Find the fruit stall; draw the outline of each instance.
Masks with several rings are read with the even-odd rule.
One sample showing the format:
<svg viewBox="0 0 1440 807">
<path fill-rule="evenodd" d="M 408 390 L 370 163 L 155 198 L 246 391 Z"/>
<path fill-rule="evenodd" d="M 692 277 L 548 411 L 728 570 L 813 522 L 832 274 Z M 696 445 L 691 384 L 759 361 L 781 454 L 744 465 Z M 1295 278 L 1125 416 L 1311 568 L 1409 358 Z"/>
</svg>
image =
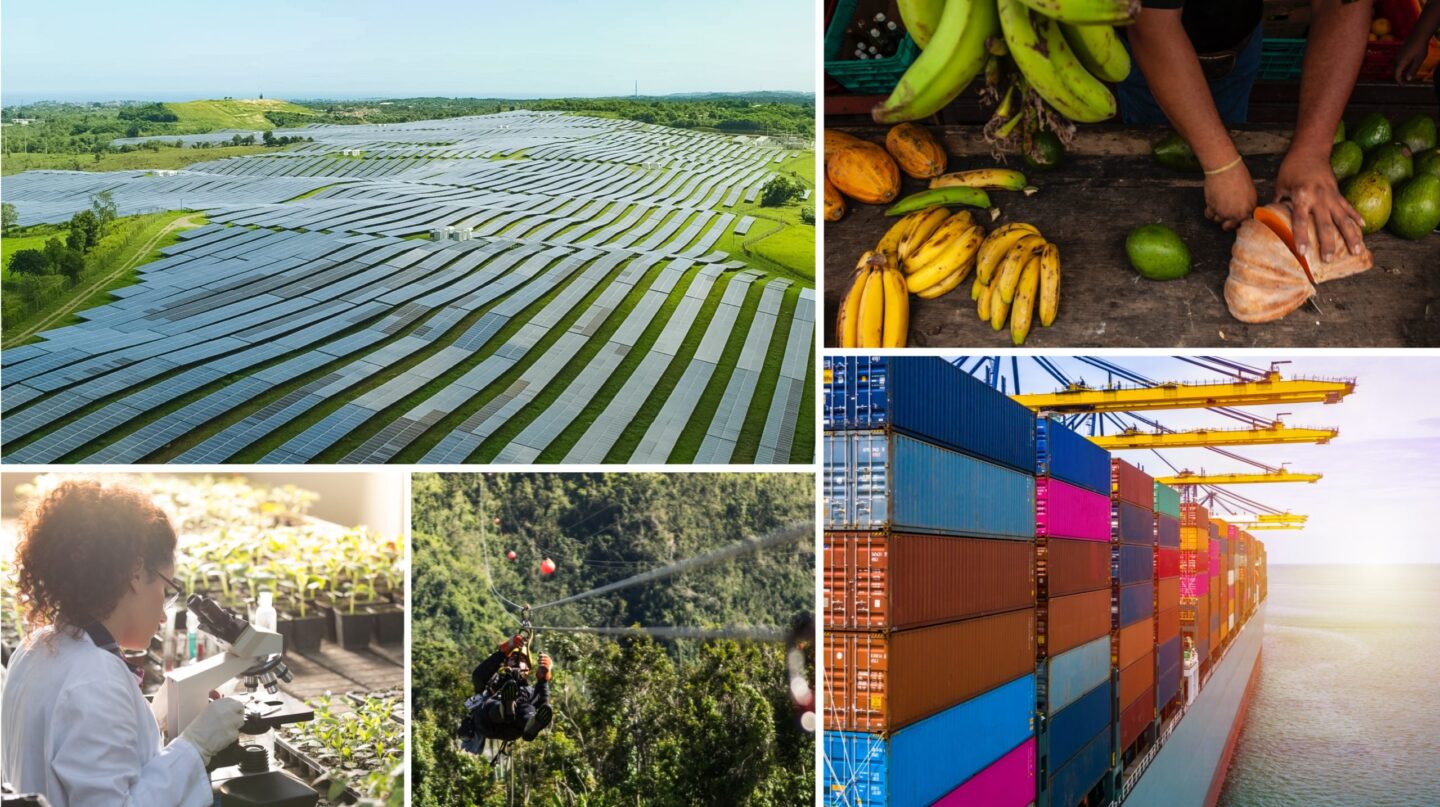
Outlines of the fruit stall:
<svg viewBox="0 0 1440 807">
<path fill-rule="evenodd" d="M 1251 100 L 1252 123 L 1230 129 L 1256 186 L 1260 210 L 1234 233 L 1204 218 L 1203 173 L 1185 141 L 1166 128 L 1119 124 L 1108 83 L 1129 71 L 1129 56 L 1112 38 L 1133 12 L 1126 3 L 1069 4 L 1061 12 L 1041 0 L 976 0 L 955 5 L 969 16 L 946 24 L 953 2 L 831 3 L 826 49 L 825 321 L 827 346 L 1411 346 L 1440 345 L 1440 326 L 1431 310 L 1440 289 L 1440 152 L 1436 152 L 1436 98 L 1428 80 L 1398 87 L 1392 78 L 1400 42 L 1415 21 L 1379 3 L 1358 85 L 1335 137 L 1331 169 L 1366 224 L 1365 252 L 1325 262 L 1295 252 L 1288 204 L 1271 205 L 1275 176 L 1293 133 L 1308 6 L 1266 3 L 1264 60 Z M 1063 17 L 1077 8 L 1096 15 L 1083 24 L 1047 17 L 1046 8 Z M 1440 46 L 1432 44 L 1422 75 L 1440 62 Z M 973 30 L 991 31 L 980 48 L 964 40 Z M 1035 65 L 1036 45 L 1052 57 Z M 939 14 L 927 24 L 921 5 Z"/>
</svg>

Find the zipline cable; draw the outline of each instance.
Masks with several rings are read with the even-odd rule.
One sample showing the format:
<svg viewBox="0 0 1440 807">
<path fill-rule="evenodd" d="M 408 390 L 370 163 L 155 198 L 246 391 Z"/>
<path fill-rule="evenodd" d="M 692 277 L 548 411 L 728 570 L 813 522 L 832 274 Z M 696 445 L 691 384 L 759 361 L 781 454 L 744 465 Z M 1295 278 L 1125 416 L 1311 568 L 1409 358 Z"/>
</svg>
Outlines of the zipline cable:
<svg viewBox="0 0 1440 807">
<path fill-rule="evenodd" d="M 786 642 L 790 632 L 779 628 L 760 626 L 714 629 L 698 628 L 685 626 L 577 627 L 535 626 L 536 632 L 549 631 L 569 633 L 584 633 L 602 635 L 646 637 L 665 639 L 696 639 L 701 640 L 724 639 L 764 642 Z"/>
</svg>

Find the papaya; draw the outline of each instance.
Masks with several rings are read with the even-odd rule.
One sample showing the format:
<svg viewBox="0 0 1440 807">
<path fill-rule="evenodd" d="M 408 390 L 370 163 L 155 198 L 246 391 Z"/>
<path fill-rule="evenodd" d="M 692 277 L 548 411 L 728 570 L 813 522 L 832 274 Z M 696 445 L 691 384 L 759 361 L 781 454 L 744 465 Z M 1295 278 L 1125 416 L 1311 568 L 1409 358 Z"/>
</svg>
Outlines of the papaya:
<svg viewBox="0 0 1440 807">
<path fill-rule="evenodd" d="M 825 163 L 827 179 L 844 195 L 862 202 L 872 204 L 884 204 L 894 200 L 900 191 L 900 171 L 894 160 L 882 146 L 866 141 L 859 141 L 854 144 L 842 147 L 832 152 L 827 152 Z"/>
<path fill-rule="evenodd" d="M 827 161 L 831 154 L 843 148 L 866 142 L 849 134 L 835 130 L 824 129 L 824 150 Z"/>
<path fill-rule="evenodd" d="M 828 177 L 822 177 L 823 183 L 824 207 L 824 219 L 831 222 L 840 220 L 845 215 L 845 202 L 843 196 Z"/>
<path fill-rule="evenodd" d="M 887 151 L 906 174 L 917 179 L 926 179 L 945 173 L 947 161 L 946 154 L 938 140 L 929 130 L 912 122 L 905 122 L 891 128 L 887 134 L 885 145 Z"/>
</svg>

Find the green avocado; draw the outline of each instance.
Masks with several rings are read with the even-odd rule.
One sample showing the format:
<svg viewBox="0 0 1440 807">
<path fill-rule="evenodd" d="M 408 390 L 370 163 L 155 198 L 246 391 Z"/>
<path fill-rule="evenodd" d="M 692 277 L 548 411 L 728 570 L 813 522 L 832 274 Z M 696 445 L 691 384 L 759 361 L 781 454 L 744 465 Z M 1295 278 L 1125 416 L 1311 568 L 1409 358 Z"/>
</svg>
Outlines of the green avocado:
<svg viewBox="0 0 1440 807">
<path fill-rule="evenodd" d="M 1440 148 L 1431 148 L 1414 155 L 1414 176 L 1429 175 L 1440 177 Z"/>
<path fill-rule="evenodd" d="M 1390 184 L 1384 176 L 1374 171 L 1365 171 L 1353 177 L 1344 184 L 1343 192 L 1346 199 L 1361 217 L 1365 225 L 1362 229 L 1362 233 L 1369 234 L 1376 232 L 1385 226 L 1391 214 L 1392 204 L 1392 193 Z"/>
<path fill-rule="evenodd" d="M 1379 172 L 1393 186 L 1410 178 L 1414 172 L 1413 158 L 1410 149 L 1401 143 L 1388 143 L 1375 148 L 1366 155 L 1363 170 Z"/>
<path fill-rule="evenodd" d="M 1055 132 L 1044 130 L 1034 136 L 1031 149 L 1025 151 L 1024 158 L 1026 164 L 1032 168 L 1042 171 L 1048 171 L 1061 163 L 1066 150 Z"/>
<path fill-rule="evenodd" d="M 1350 139 L 1356 142 L 1366 152 L 1392 140 L 1392 130 L 1388 119 L 1380 113 L 1372 113 L 1364 118 L 1354 130 L 1353 135 Z"/>
<path fill-rule="evenodd" d="M 1337 181 L 1342 181 L 1358 173 L 1361 169 L 1364 156 L 1363 152 L 1358 145 L 1351 141 L 1342 141 L 1334 145 L 1330 158 L 1331 167 Z"/>
<path fill-rule="evenodd" d="M 1197 157 L 1186 141 L 1176 133 L 1171 133 L 1152 146 L 1152 152 L 1157 161 L 1166 166 L 1178 170 L 1190 172 L 1198 172 L 1202 169 Z"/>
<path fill-rule="evenodd" d="M 1407 145 L 1412 152 L 1418 152 L 1435 147 L 1437 142 L 1436 121 L 1424 113 L 1415 115 L 1396 128 L 1394 134 L 1394 139 Z"/>
<path fill-rule="evenodd" d="M 1337 144 L 1345 140 L 1346 138 L 1345 124 L 1342 118 L 1342 120 L 1338 122 L 1333 142 L 1332 143 Z"/>
<path fill-rule="evenodd" d="M 1397 235 L 1412 240 L 1418 240 L 1432 233 L 1440 223 L 1440 177 L 1427 174 L 1415 177 L 1397 188 L 1394 195 L 1393 208 L 1389 222 L 1389 229 Z"/>
<path fill-rule="evenodd" d="M 1148 224 L 1137 228 L 1130 233 L 1126 241 L 1126 251 L 1132 266 L 1141 275 L 1152 280 L 1171 280 L 1185 277 L 1191 269 L 1190 253 L 1186 245 L 1174 231 L 1162 224 Z"/>
</svg>

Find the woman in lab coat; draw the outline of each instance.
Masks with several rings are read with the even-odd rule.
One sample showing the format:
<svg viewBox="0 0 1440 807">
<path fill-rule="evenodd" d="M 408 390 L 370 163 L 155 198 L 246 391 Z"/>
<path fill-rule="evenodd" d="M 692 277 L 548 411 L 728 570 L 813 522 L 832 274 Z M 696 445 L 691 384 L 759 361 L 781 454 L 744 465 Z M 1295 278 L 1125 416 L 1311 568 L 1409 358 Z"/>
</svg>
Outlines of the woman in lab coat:
<svg viewBox="0 0 1440 807">
<path fill-rule="evenodd" d="M 23 516 L 17 553 L 17 591 L 33 630 L 8 666 L 3 701 L 3 778 L 19 793 L 43 793 L 54 807 L 199 807 L 213 803 L 205 765 L 214 754 L 236 740 L 243 721 L 243 705 L 231 698 L 213 701 L 173 742 L 163 746 L 159 725 L 120 649 L 145 649 L 179 593 L 173 582 L 176 535 L 166 515 L 138 491 L 92 481 L 65 481 L 37 501 Z"/>
</svg>

